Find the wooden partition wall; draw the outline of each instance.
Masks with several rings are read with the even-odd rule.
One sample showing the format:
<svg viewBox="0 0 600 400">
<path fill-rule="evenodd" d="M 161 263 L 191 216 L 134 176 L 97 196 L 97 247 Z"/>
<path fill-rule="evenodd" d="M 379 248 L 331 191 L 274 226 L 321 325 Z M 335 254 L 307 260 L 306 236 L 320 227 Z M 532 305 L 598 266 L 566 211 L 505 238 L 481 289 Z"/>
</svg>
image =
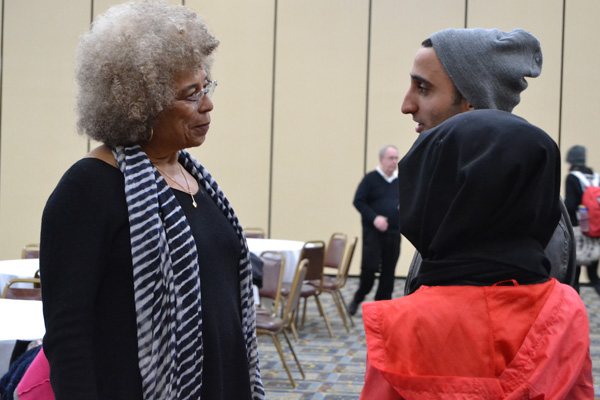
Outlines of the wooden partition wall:
<svg viewBox="0 0 600 400">
<path fill-rule="evenodd" d="M 385 144 L 395 144 L 403 155 L 416 137 L 412 118 L 401 114 L 400 108 L 408 83 L 413 57 L 423 39 L 443 28 L 481 27 L 508 30 L 518 27 L 531 31 L 542 43 L 544 62 L 542 76 L 532 80 L 515 112 L 543 128 L 558 142 L 563 151 L 575 144 L 587 145 L 589 165 L 600 167 L 599 140 L 594 127 L 600 125 L 597 66 L 600 60 L 593 17 L 600 12 L 600 3 L 553 0 L 323 0 L 185 0 L 184 4 L 204 16 L 213 33 L 221 40 L 213 73 L 219 84 L 214 99 L 211 128 L 204 146 L 191 152 L 211 171 L 230 200 L 244 226 L 263 226 L 273 238 L 304 240 L 325 239 L 338 230 L 360 238 L 360 217 L 352 205 L 353 194 L 363 174 L 377 166 L 377 151 Z M 66 169 L 95 145 L 75 133 L 74 53 L 80 35 L 88 29 L 93 18 L 118 2 L 103 0 L 2 0 L 0 138 L 0 259 L 18 258 L 23 244 L 39 241 L 40 220 L 45 201 Z M 397 275 L 405 276 L 414 248 L 404 239 Z M 359 274 L 360 245 L 350 273 Z"/>
</svg>

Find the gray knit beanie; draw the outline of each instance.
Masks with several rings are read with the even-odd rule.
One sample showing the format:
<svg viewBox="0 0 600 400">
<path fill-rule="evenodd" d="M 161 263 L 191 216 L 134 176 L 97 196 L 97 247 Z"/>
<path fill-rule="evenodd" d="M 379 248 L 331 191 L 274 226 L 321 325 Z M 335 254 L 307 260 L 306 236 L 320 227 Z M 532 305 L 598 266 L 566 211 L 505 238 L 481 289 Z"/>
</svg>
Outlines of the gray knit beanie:
<svg viewBox="0 0 600 400">
<path fill-rule="evenodd" d="M 430 38 L 434 49 L 442 64 L 455 86 L 467 101 L 476 109 L 497 109 L 510 112 L 520 101 L 520 93 L 528 86 L 524 77 L 536 77 L 540 75 L 542 66 L 542 54 L 539 41 L 531 34 L 521 29 L 505 32 L 495 29 L 474 28 L 476 29 L 446 29 L 433 34 Z"/>
<path fill-rule="evenodd" d="M 566 161 L 573 166 L 585 167 L 586 157 L 586 148 L 582 146 L 577 145 L 572 147 L 568 150 L 567 155 Z"/>
</svg>

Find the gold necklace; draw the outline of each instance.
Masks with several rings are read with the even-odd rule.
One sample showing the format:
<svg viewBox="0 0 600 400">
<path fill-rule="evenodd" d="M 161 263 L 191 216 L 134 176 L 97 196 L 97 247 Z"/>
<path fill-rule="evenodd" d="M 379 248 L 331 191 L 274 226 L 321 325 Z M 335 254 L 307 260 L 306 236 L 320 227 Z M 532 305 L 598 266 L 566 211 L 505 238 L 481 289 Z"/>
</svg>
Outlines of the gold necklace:
<svg viewBox="0 0 600 400">
<path fill-rule="evenodd" d="M 180 171 L 184 178 L 186 183 L 187 189 L 165 172 L 157 166 L 158 165 L 152 164 L 155 166 L 157 170 L 170 179 L 170 180 L 189 193 L 192 199 L 192 204 L 194 208 L 197 208 L 197 204 L 190 188 L 189 183 L 186 176 L 180 163 L 176 163 L 179 167 Z"/>
</svg>

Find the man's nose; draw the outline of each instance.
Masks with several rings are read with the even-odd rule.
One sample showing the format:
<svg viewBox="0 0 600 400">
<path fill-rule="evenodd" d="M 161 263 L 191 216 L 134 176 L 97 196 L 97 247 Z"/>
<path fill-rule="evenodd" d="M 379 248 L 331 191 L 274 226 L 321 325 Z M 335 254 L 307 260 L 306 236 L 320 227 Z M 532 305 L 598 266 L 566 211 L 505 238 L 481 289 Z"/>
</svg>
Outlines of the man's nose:
<svg viewBox="0 0 600 400">
<path fill-rule="evenodd" d="M 413 99 L 413 97 L 410 92 L 407 92 L 404 98 L 401 108 L 401 112 L 404 114 L 414 114 L 417 110 L 418 109 L 417 104 Z"/>
</svg>

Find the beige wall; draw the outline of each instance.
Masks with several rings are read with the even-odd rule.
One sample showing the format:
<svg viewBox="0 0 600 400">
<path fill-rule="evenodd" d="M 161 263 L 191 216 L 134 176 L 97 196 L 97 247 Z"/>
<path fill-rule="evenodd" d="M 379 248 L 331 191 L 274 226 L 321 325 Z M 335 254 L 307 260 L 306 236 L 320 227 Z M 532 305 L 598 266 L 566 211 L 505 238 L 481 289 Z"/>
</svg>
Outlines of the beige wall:
<svg viewBox="0 0 600 400">
<path fill-rule="evenodd" d="M 275 3 L 271 1 L 223 1 L 187 0 L 185 4 L 204 16 L 213 33 L 221 41 L 212 73 L 219 83 L 214 96 L 215 108 L 212 114 L 212 123 L 205 145 L 190 152 L 213 174 L 230 200 L 244 227 L 267 227 L 269 218 L 272 89 L 273 85 L 273 55 Z"/>
<path fill-rule="evenodd" d="M 369 117 L 368 121 L 366 163 L 367 170 L 373 170 L 378 164 L 378 150 L 386 144 L 393 144 L 397 146 L 401 155 L 407 152 L 416 138 L 415 125 L 411 117 L 401 113 L 401 105 L 410 81 L 410 73 L 414 56 L 422 41 L 432 33 L 445 28 L 464 28 L 464 0 L 427 0 L 407 2 L 401 2 L 394 0 L 374 0 L 372 4 L 372 25 L 370 63 Z M 401 252 L 396 273 L 400 276 L 406 276 L 415 248 L 403 237 L 401 244 Z M 352 273 L 356 274 L 360 272 L 360 249 L 353 262 Z M 427 17 L 423 19 L 423 10 L 427 10 Z"/>
<path fill-rule="evenodd" d="M 39 232 L 41 213 L 46 200 L 63 171 L 86 152 L 87 140 L 75 134 L 74 119 L 74 98 L 76 91 L 74 80 L 74 52 L 79 36 L 89 26 L 90 3 L 77 0 L 63 0 L 52 2 L 29 0 L 4 0 L 3 4 L 4 12 L 2 36 L 2 102 L 0 136 L 0 257 L 4 259 L 20 257 L 20 249 L 24 244 L 39 242 Z M 69 10 L 69 18 L 65 18 L 65 10 Z"/>
<path fill-rule="evenodd" d="M 412 60 L 420 42 L 431 33 L 447 27 L 495 27 L 507 30 L 518 27 L 531 31 L 541 40 L 544 56 L 543 74 L 531 82 L 515 112 L 544 128 L 565 150 L 573 144 L 587 145 L 589 165 L 600 165 L 597 134 L 600 79 L 596 73 L 600 58 L 593 33 L 600 5 L 593 2 L 571 2 L 563 9 L 563 0 L 416 0 L 410 1 L 384 0 L 264 0 L 185 0 L 185 4 L 205 17 L 214 34 L 221 40 L 213 75 L 219 81 L 211 129 L 205 145 L 191 152 L 209 169 L 223 187 L 244 226 L 260 226 L 270 231 L 271 237 L 302 240 L 327 239 L 332 232 L 341 231 L 351 236 L 360 236 L 359 214 L 352 207 L 352 196 L 363 174 L 377 165 L 377 150 L 385 144 L 396 144 L 403 155 L 415 139 L 413 120 L 399 111 L 408 83 Z M 3 4 L 0 136 L 0 259 L 18 258 L 23 244 L 39 241 L 39 224 L 44 203 L 64 171 L 93 145 L 75 133 L 74 101 L 77 87 L 74 82 L 74 56 L 78 37 L 88 29 L 91 19 L 118 1 L 100 0 L 0 0 Z M 405 275 L 414 249 L 404 240 L 397 275 Z M 350 273 L 359 273 L 360 244 Z"/>
</svg>

